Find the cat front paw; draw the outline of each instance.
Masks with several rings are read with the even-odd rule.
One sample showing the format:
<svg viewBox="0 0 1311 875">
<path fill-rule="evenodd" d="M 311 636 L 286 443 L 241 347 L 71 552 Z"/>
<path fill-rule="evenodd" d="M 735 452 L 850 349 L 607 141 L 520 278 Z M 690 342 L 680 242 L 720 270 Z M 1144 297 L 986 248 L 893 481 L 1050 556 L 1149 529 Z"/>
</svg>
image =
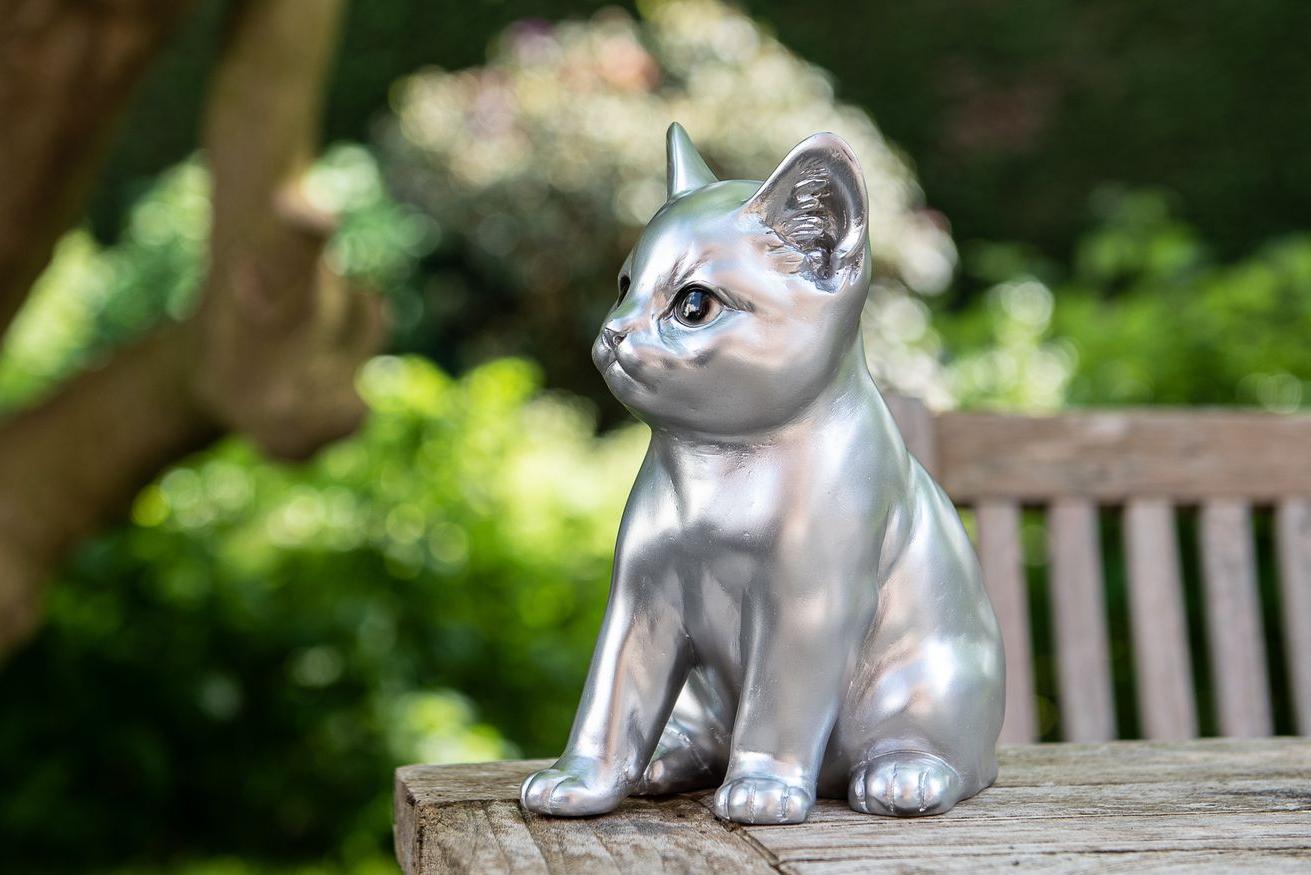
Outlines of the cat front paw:
<svg viewBox="0 0 1311 875">
<path fill-rule="evenodd" d="M 716 793 L 713 804 L 713 812 L 721 819 L 747 824 L 796 824 L 805 820 L 814 802 L 814 792 L 806 787 L 789 784 L 777 778 L 764 776 L 746 776 L 727 781 Z"/>
<path fill-rule="evenodd" d="M 943 760 L 930 754 L 914 751 L 900 751 L 880 755 L 854 769 L 849 786 L 849 804 L 852 809 L 864 813 L 891 816 L 917 816 L 937 814 L 947 811 L 961 798 L 962 784 L 959 774 Z"/>
<path fill-rule="evenodd" d="M 613 811 L 627 794 L 618 781 L 605 779 L 603 770 L 593 761 L 576 758 L 563 758 L 553 766 L 531 774 L 521 786 L 520 799 L 524 808 L 537 813 L 558 816 L 587 816 Z"/>
</svg>

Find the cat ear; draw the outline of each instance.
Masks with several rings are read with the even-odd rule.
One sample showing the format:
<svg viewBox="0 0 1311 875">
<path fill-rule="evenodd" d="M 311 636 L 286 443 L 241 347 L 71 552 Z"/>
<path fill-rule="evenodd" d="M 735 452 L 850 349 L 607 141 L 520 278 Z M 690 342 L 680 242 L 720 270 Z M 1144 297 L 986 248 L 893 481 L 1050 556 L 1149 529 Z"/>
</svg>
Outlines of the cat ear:
<svg viewBox="0 0 1311 875">
<path fill-rule="evenodd" d="M 868 203 L 863 177 L 855 156 L 844 141 L 832 133 L 819 133 L 809 137 L 794 148 L 743 208 L 745 212 L 753 214 L 789 247 L 796 250 L 819 278 L 826 279 L 863 258 L 865 249 Z"/>
<path fill-rule="evenodd" d="M 667 133 L 667 199 L 671 200 L 690 191 L 718 181 L 695 148 L 684 128 L 675 121 L 669 127 Z"/>
</svg>

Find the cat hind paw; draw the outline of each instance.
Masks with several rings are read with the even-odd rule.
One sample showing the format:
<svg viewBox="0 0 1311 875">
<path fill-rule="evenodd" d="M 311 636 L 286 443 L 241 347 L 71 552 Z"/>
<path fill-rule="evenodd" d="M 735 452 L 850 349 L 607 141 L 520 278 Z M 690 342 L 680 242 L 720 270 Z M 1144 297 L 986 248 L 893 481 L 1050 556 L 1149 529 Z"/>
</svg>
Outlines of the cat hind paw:
<svg viewBox="0 0 1311 875">
<path fill-rule="evenodd" d="M 957 771 L 937 756 L 921 752 L 899 751 L 880 755 L 856 767 L 851 776 L 848 801 L 853 810 L 863 813 L 890 816 L 922 816 L 942 813 L 954 806 L 962 795 L 962 781 Z"/>
</svg>

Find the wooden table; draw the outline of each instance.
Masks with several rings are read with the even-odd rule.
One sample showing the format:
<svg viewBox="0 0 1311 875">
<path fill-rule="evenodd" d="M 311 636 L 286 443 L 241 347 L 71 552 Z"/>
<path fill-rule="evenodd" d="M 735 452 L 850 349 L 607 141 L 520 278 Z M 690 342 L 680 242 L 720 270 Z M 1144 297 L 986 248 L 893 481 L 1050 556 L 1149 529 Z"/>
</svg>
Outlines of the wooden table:
<svg viewBox="0 0 1311 875">
<path fill-rule="evenodd" d="M 659 872 L 769 873 L 902 872 L 1129 872 L 1231 871 L 1311 873 L 1311 738 L 1251 740 L 1211 739 L 1178 743 L 1126 742 L 1010 746 L 1002 749 L 998 784 L 945 815 L 918 819 L 891 819 L 856 814 L 839 801 L 820 801 L 804 825 L 744 827 L 722 823 L 708 811 L 708 793 L 628 801 L 614 814 L 588 819 L 548 819 L 523 812 L 516 797 L 521 779 L 546 761 L 403 767 L 396 772 L 395 843 L 398 860 L 407 875 L 453 872 L 620 872 L 631 875 Z"/>
</svg>

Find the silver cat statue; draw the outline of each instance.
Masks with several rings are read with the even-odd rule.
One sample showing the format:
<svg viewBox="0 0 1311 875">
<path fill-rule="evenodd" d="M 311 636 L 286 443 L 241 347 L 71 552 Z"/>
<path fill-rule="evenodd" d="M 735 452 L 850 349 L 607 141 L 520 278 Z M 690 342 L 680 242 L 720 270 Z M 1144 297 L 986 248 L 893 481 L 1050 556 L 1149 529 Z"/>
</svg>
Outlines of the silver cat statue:
<svg viewBox="0 0 1311 875">
<path fill-rule="evenodd" d="M 617 301 L 591 351 L 612 394 L 651 428 L 651 442 L 623 515 L 616 548 L 610 599 L 567 748 L 555 764 L 526 778 L 520 800 L 529 811 L 570 817 L 612 811 L 629 794 L 662 794 L 717 787 L 712 808 L 721 819 L 750 824 L 801 823 L 819 796 L 844 799 L 859 813 L 912 816 L 940 813 L 991 784 L 996 775 L 995 747 L 1003 716 L 1004 662 L 1000 634 L 970 542 L 950 500 L 908 451 L 866 365 L 859 323 L 871 276 L 866 187 L 851 149 L 835 134 L 819 133 L 798 144 L 765 182 L 716 179 L 678 124 L 668 131 L 668 200 L 647 225 L 619 273 Z"/>
</svg>

